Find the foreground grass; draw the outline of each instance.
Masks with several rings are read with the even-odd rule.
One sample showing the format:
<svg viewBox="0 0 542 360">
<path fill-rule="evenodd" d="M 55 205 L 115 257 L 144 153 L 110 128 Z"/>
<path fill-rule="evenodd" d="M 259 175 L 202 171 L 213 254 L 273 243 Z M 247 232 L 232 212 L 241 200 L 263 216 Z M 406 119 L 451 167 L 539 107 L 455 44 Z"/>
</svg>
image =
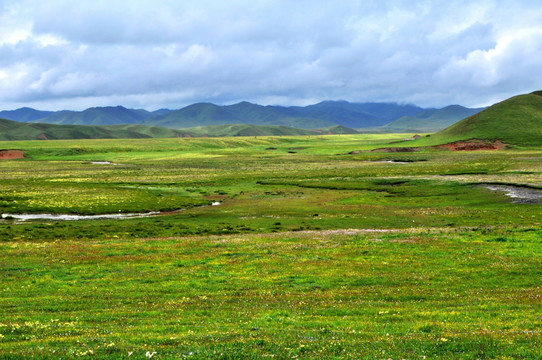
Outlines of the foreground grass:
<svg viewBox="0 0 542 360">
<path fill-rule="evenodd" d="M 542 357 L 542 291 L 539 280 L 542 275 L 542 230 L 530 228 L 512 230 L 475 228 L 438 230 L 416 229 L 401 232 L 329 231 L 275 234 L 149 239 L 124 238 L 88 241 L 30 242 L 14 241 L 0 244 L 0 308 L 2 312 L 0 327 L 1 358 L 50 358 L 85 356 L 116 359 L 156 352 L 155 358 L 293 358 L 422 358 L 491 359 L 534 358 Z"/>
<path fill-rule="evenodd" d="M 359 135 L 346 136 L 70 141 L 0 143 L 0 148 L 25 150 L 29 159 L 0 162 L 0 213 L 71 213 L 92 214 L 184 210 L 146 218 L 65 222 L 0 220 L 0 358 L 71 358 L 81 356 L 100 358 L 323 358 L 419 359 L 423 358 L 490 359 L 541 358 L 542 205 L 513 203 L 503 194 L 476 186 L 482 183 L 502 183 L 540 188 L 542 184 L 542 150 L 534 149 L 466 153 L 428 150 L 403 154 L 369 152 L 375 148 L 388 146 L 405 135 Z M 352 231 L 343 229 L 373 229 L 369 231 Z M 221 206 L 208 206 L 217 200 Z"/>
</svg>

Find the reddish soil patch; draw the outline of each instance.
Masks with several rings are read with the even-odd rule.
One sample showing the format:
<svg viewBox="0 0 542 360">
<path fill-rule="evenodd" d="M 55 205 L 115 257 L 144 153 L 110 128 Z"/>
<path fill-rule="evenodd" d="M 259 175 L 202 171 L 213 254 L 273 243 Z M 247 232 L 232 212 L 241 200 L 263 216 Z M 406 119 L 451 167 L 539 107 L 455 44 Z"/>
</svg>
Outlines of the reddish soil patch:
<svg viewBox="0 0 542 360">
<path fill-rule="evenodd" d="M 391 153 L 406 152 L 416 152 L 420 151 L 420 148 L 418 147 L 390 147 L 388 148 L 378 148 L 371 151 L 374 152 L 387 152 Z"/>
<path fill-rule="evenodd" d="M 459 141 L 441 145 L 431 147 L 433 148 L 446 149 L 453 151 L 464 151 L 487 150 L 501 150 L 506 148 L 508 146 L 500 140 L 493 142 L 485 140 L 472 139 L 465 141 Z"/>
<path fill-rule="evenodd" d="M 24 152 L 20 150 L 0 150 L 0 159 L 20 159 L 24 158 Z"/>
<path fill-rule="evenodd" d="M 37 136 L 38 141 L 39 140 L 48 140 L 47 135 L 46 137 L 45 133 L 43 133 Z"/>
</svg>

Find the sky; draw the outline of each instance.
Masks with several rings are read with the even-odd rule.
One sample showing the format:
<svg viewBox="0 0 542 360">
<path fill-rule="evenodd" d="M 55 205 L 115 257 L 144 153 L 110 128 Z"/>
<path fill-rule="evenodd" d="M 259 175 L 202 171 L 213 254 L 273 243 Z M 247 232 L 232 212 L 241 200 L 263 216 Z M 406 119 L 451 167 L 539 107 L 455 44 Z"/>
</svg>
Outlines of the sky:
<svg viewBox="0 0 542 360">
<path fill-rule="evenodd" d="M 452 104 L 474 107 L 487 106 L 512 96 L 542 89 L 542 2 L 538 0 L 341 0 L 337 1 L 317 0 L 148 0 L 0 0 L 0 110 L 9 110 L 25 106 L 46 110 L 80 110 L 95 106 L 122 106 L 152 110 L 163 108 L 177 109 L 199 101 L 225 105 L 245 101 L 266 105 L 309 105 L 325 100 L 345 100 L 353 102 L 388 102 L 409 103 L 424 107 L 441 107 Z"/>
</svg>

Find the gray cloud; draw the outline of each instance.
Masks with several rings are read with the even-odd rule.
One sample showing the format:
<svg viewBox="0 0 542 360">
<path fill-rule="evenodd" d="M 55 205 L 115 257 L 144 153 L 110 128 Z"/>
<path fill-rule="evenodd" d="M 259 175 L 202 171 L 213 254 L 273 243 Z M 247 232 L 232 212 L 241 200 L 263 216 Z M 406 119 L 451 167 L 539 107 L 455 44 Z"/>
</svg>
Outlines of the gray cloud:
<svg viewBox="0 0 542 360">
<path fill-rule="evenodd" d="M 198 101 L 229 103 L 244 100 L 262 103 L 305 104 L 327 99 L 344 99 L 352 101 L 389 101 L 410 102 L 425 106 L 442 106 L 452 103 L 474 106 L 485 105 L 516 94 L 535 90 L 540 87 L 536 75 L 542 71 L 542 4 L 526 1 L 405 1 L 343 1 L 336 3 L 321 1 L 172 1 L 131 1 L 127 0 L 80 2 L 75 6 L 71 0 L 0 0 L 0 108 L 5 109 L 21 106 L 55 109 L 119 104 L 150 109 L 161 107 L 177 108 Z"/>
</svg>

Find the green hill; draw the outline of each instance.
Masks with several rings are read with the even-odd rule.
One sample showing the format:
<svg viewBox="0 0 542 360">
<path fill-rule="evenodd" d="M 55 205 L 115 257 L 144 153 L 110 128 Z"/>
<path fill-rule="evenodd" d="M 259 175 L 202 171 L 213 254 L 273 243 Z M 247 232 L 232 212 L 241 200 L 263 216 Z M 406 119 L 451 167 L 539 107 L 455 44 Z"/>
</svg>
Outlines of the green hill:
<svg viewBox="0 0 542 360">
<path fill-rule="evenodd" d="M 87 139 L 110 138 L 139 138 L 162 137 L 173 137 L 178 136 L 178 131 L 170 129 L 137 125 L 121 125 L 99 126 L 73 125 L 39 124 L 41 123 L 21 123 L 9 120 L 0 119 L 0 140 L 28 140 L 41 139 L 45 140 L 50 139 Z"/>
<path fill-rule="evenodd" d="M 298 135 L 345 134 L 354 134 L 358 131 L 341 126 L 334 126 L 322 129 L 313 130 L 301 129 L 283 126 L 252 125 L 244 124 L 206 126 L 175 130 L 163 127 L 149 126 L 136 124 L 122 125 L 91 126 L 83 125 L 65 125 L 30 123 L 22 123 L 9 120 L 0 119 L 0 140 L 29 140 L 40 139 L 44 140 L 63 139 L 88 139 L 111 138 L 162 138 L 186 136 L 195 137 L 209 136 L 214 137 L 241 136 L 275 136 Z"/>
<path fill-rule="evenodd" d="M 354 134 L 358 132 L 355 130 L 340 126 L 333 126 L 328 128 L 312 130 L 296 128 L 278 125 L 261 125 L 239 124 L 234 124 L 232 125 L 221 125 L 194 127 L 193 128 L 181 129 L 178 131 L 184 136 L 200 137 L 204 136 L 215 137 L 242 136 L 283 136 L 306 135 L 337 134 Z"/>
<path fill-rule="evenodd" d="M 416 141 L 416 146 L 441 144 L 468 139 L 499 140 L 508 144 L 522 146 L 542 146 L 542 90 L 528 94 L 516 96 L 496 104 L 445 129 L 429 137 Z"/>
<path fill-rule="evenodd" d="M 458 105 L 452 105 L 439 109 L 429 109 L 412 116 L 404 116 L 382 127 L 389 132 L 436 132 L 446 128 L 463 119 L 473 115 L 483 110 L 483 108 L 468 108 Z"/>
</svg>

